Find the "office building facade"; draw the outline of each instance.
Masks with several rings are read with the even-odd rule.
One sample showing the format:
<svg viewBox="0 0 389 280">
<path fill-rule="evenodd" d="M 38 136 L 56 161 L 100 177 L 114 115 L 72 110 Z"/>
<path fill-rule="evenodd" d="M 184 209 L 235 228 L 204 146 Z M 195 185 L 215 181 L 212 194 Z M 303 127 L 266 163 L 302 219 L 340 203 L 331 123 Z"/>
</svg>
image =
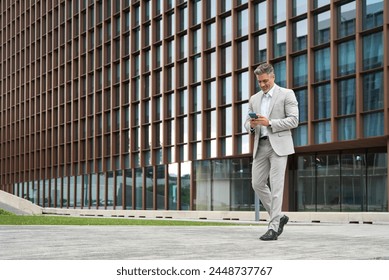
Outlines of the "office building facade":
<svg viewBox="0 0 389 280">
<path fill-rule="evenodd" d="M 389 0 L 267 0 L 135 0 L 38 0 L 34 1 L 2 0 L 0 7 L 0 188 L 44 207 L 98 209 L 246 211 L 254 210 L 254 194 L 251 187 L 252 136 L 243 129 L 250 96 L 259 90 L 253 71 L 261 62 L 271 62 L 275 68 L 277 85 L 294 89 L 299 104 L 300 116 L 299 127 L 293 131 L 296 154 L 289 156 L 283 209 L 290 211 L 365 211 L 388 212 L 389 88 Z"/>
</svg>

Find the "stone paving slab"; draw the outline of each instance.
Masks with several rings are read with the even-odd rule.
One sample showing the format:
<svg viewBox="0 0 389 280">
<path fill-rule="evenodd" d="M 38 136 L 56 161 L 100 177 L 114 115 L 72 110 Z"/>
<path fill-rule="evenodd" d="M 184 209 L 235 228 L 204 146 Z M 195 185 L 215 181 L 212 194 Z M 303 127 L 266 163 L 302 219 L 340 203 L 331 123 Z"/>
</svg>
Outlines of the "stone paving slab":
<svg viewBox="0 0 389 280">
<path fill-rule="evenodd" d="M 175 260 L 257 260 L 389 260 L 389 224 L 310 224 L 288 223 L 278 240 L 265 242 L 258 239 L 266 230 L 266 226 L 254 225 L 220 226 L 0 226 L 0 260 Z"/>
</svg>

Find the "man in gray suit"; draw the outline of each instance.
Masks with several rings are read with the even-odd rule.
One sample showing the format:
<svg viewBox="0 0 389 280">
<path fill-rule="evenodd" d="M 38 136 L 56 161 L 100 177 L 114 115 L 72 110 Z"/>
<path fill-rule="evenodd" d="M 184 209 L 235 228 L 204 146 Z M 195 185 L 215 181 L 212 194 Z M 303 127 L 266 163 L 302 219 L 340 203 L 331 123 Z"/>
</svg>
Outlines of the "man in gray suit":
<svg viewBox="0 0 389 280">
<path fill-rule="evenodd" d="M 288 222 L 289 218 L 281 213 L 284 186 L 285 174 L 288 156 L 294 153 L 294 148 L 291 130 L 298 126 L 299 115 L 298 104 L 293 90 L 280 87 L 275 83 L 275 75 L 272 65 L 265 63 L 258 66 L 254 72 L 258 81 L 261 90 L 252 96 L 249 101 L 249 114 L 245 122 L 245 127 L 248 132 L 255 134 L 254 143 L 252 171 L 252 185 L 254 190 L 260 199 L 264 207 L 269 214 L 270 220 L 267 232 L 259 238 L 264 241 L 273 240 L 277 240 L 278 236 L 282 233 L 284 225 Z M 270 188 L 267 184 L 269 178 Z"/>
</svg>

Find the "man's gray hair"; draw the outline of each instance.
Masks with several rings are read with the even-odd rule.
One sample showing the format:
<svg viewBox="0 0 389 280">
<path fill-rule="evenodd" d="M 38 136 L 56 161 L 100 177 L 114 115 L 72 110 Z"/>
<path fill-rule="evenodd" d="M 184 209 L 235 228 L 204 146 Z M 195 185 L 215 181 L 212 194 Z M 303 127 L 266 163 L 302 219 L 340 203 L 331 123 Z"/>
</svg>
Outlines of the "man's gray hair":
<svg viewBox="0 0 389 280">
<path fill-rule="evenodd" d="M 254 74 L 258 76 L 258 75 L 267 74 L 274 74 L 274 69 L 272 65 L 267 63 L 262 63 L 264 64 L 260 64 L 254 71 Z"/>
</svg>

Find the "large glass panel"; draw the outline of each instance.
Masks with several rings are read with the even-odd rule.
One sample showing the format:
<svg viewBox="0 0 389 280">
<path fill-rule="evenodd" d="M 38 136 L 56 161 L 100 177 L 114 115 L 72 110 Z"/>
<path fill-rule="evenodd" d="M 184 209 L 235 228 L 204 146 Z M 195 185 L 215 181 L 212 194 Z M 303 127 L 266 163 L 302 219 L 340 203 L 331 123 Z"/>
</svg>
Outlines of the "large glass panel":
<svg viewBox="0 0 389 280">
<path fill-rule="evenodd" d="M 231 16 L 227 16 L 229 17 L 222 18 L 221 21 L 221 33 L 222 31 L 221 38 L 221 43 L 223 43 L 228 42 L 232 40 L 232 20 Z"/>
<path fill-rule="evenodd" d="M 190 179 L 191 171 L 191 167 L 192 163 L 190 162 L 183 162 L 181 164 L 180 189 L 180 193 L 181 205 L 179 205 L 179 209 L 182 210 L 189 210 L 190 208 L 190 185 L 191 177 Z"/>
<path fill-rule="evenodd" d="M 363 110 L 366 111 L 374 110 L 383 108 L 384 106 L 383 73 L 381 72 L 375 72 L 377 73 L 367 74 L 363 76 Z"/>
<path fill-rule="evenodd" d="M 274 0 L 273 3 L 273 24 L 275 24 L 286 20 L 286 0 Z"/>
<path fill-rule="evenodd" d="M 356 65 L 355 43 L 355 40 L 351 40 L 340 44 L 338 46 L 338 75 L 340 76 L 355 73 Z"/>
<path fill-rule="evenodd" d="M 316 211 L 316 203 L 317 197 L 316 190 L 316 186 L 315 182 L 316 178 L 315 174 L 316 170 L 316 164 L 314 155 L 306 155 L 302 156 L 298 156 L 297 161 L 296 177 L 295 187 L 296 185 L 296 207 L 298 211 Z"/>
<path fill-rule="evenodd" d="M 255 63 L 259 63 L 264 62 L 267 60 L 267 35 L 265 34 L 264 34 L 254 37 L 254 49 Z"/>
<path fill-rule="evenodd" d="M 143 172 L 142 168 L 138 167 L 139 168 L 135 168 L 135 179 L 134 177 L 135 185 L 135 209 L 139 210 L 143 209 L 143 196 L 142 192 L 143 188 Z"/>
<path fill-rule="evenodd" d="M 202 105 L 202 95 L 201 86 L 196 86 L 192 88 L 192 106 L 193 106 L 191 111 L 193 112 L 197 112 L 201 110 L 203 106 Z"/>
<path fill-rule="evenodd" d="M 330 11 L 325 11 L 325 12 L 318 14 L 314 16 L 314 41 L 315 45 L 323 44 L 324 43 L 329 42 L 330 38 Z"/>
<path fill-rule="evenodd" d="M 325 121 L 323 122 L 319 122 L 314 124 L 314 135 L 315 143 L 318 144 L 331 142 L 331 122 L 329 121 Z"/>
<path fill-rule="evenodd" d="M 202 49 L 202 29 L 198 29 L 194 30 L 192 34 L 193 34 L 193 39 L 192 52 L 193 54 L 200 53 Z"/>
<path fill-rule="evenodd" d="M 165 167 L 164 165 L 160 165 L 156 167 L 157 171 L 157 176 L 156 181 L 157 179 L 156 196 L 157 196 L 156 201 L 157 203 L 156 208 L 160 210 L 166 209 L 165 208 Z M 170 173 L 169 175 L 169 180 L 170 178 Z M 169 181 L 169 185 L 170 187 L 170 183 Z"/>
<path fill-rule="evenodd" d="M 348 79 L 339 81 L 338 84 L 338 91 L 337 95 L 338 95 L 337 101 L 338 105 L 338 115 L 346 115 L 355 114 L 356 110 L 356 85 L 355 78 L 351 78 L 353 79 Z"/>
<path fill-rule="evenodd" d="M 99 200 L 98 204 L 100 207 L 101 208 L 105 208 L 106 202 L 106 187 L 105 178 L 103 173 L 100 173 L 98 174 L 99 178 L 99 192 L 98 197 L 99 195 Z"/>
<path fill-rule="evenodd" d="M 188 36 L 186 35 L 184 35 L 179 37 L 179 59 L 181 59 L 186 58 L 188 54 L 187 39 Z"/>
<path fill-rule="evenodd" d="M 249 159 L 246 158 L 242 159 L 231 159 L 231 171 L 230 175 L 231 179 L 231 185 L 230 194 L 231 192 L 230 205 L 231 211 L 250 211 L 254 210 L 254 192 L 251 186 L 251 168 Z"/>
<path fill-rule="evenodd" d="M 242 133 L 246 132 L 246 129 L 244 128 L 244 124 L 247 117 L 248 109 L 248 103 L 244 103 L 242 104 L 237 104 L 235 108 L 236 108 L 238 118 L 237 131 L 238 133 Z"/>
<path fill-rule="evenodd" d="M 356 138 L 356 118 L 354 117 L 350 117 L 346 118 L 342 118 L 338 120 L 338 140 L 342 141 L 343 140 L 351 140 Z"/>
<path fill-rule="evenodd" d="M 282 87 L 286 87 L 286 61 L 284 60 L 273 64 L 274 68 L 275 77 L 277 85 L 281 86 Z"/>
<path fill-rule="evenodd" d="M 332 117 L 331 116 L 331 88 L 330 84 L 324 84 L 326 85 L 322 85 L 315 88 L 314 97 L 315 110 L 314 113 L 314 119 L 317 120 L 323 119 Z"/>
<path fill-rule="evenodd" d="M 97 197 L 97 176 L 96 174 L 92 174 L 91 177 L 91 205 L 92 207 L 96 207 L 96 203 L 98 198 Z M 66 179 L 68 178 L 63 178 Z M 65 184 L 65 179 L 64 182 Z M 67 179 L 66 182 L 67 184 Z"/>
<path fill-rule="evenodd" d="M 265 29 L 267 26 L 267 1 L 262 1 L 264 2 L 256 3 L 254 6 L 254 29 L 256 30 Z"/>
<path fill-rule="evenodd" d="M 117 170 L 119 171 L 116 171 L 116 182 L 115 189 L 116 193 L 114 194 L 115 196 L 115 209 L 120 209 L 121 211 L 123 204 L 123 182 L 124 184 L 123 178 L 123 174 L 121 170 Z"/>
<path fill-rule="evenodd" d="M 75 182 L 75 178 L 72 176 L 70 176 L 69 179 L 69 205 L 68 203 L 69 208 L 74 208 L 75 202 L 74 197 L 75 199 L 75 186 L 76 188 Z M 51 204 L 53 200 L 54 202 L 54 197 L 51 197 Z M 52 190 L 54 186 L 52 184 Z"/>
<path fill-rule="evenodd" d="M 216 106 L 216 100 L 217 102 L 216 96 L 218 96 L 214 93 L 216 93 L 216 82 L 214 81 L 206 84 L 207 93 L 206 108 L 215 108 Z"/>
<path fill-rule="evenodd" d="M 184 7 L 180 8 L 179 13 L 179 31 L 182 31 L 187 29 L 188 25 L 187 26 L 188 10 L 186 4 Z"/>
<path fill-rule="evenodd" d="M 212 18 L 216 16 L 216 10 L 217 2 L 213 0 L 205 0 L 203 1 L 207 1 L 206 12 L 206 17 L 207 19 Z"/>
<path fill-rule="evenodd" d="M 83 205 L 84 208 L 89 208 L 90 199 L 90 195 L 89 188 L 90 188 L 89 181 L 89 175 L 83 175 L 84 182 L 83 183 L 83 189 L 84 195 L 83 193 L 84 198 Z"/>
<path fill-rule="evenodd" d="M 384 113 L 382 112 L 378 112 L 376 113 L 370 113 L 363 116 L 363 125 L 364 137 L 380 136 L 384 135 Z"/>
<path fill-rule="evenodd" d="M 341 195 L 340 182 L 340 162 L 339 155 L 336 154 L 330 155 L 317 155 L 315 161 L 316 159 L 316 171 L 317 179 L 316 177 L 317 191 L 317 211 L 340 211 L 340 199 Z"/>
<path fill-rule="evenodd" d="M 342 211 L 349 212 L 359 211 L 363 211 L 365 207 L 364 208 L 366 193 L 366 183 L 366 159 L 364 154 L 356 153 L 346 153 L 341 155 L 341 203 Z"/>
<path fill-rule="evenodd" d="M 307 84 L 308 75 L 308 71 L 307 56 L 306 54 L 293 58 L 293 83 L 294 87 L 302 86 Z"/>
<path fill-rule="evenodd" d="M 212 170 L 211 163 L 208 159 L 204 161 L 198 161 L 194 162 L 194 184 L 193 188 L 194 200 L 194 210 L 212 210 L 211 205 L 211 194 L 212 174 Z M 186 173 L 189 174 L 191 173 Z"/>
<path fill-rule="evenodd" d="M 202 77 L 202 61 L 201 56 L 200 54 L 193 57 L 193 81 L 194 83 L 197 82 L 201 81 Z"/>
<path fill-rule="evenodd" d="M 248 35 L 249 27 L 249 21 L 246 19 L 249 19 L 248 9 L 243 9 L 245 10 L 238 11 L 237 16 L 238 25 L 237 28 L 237 37 Z"/>
<path fill-rule="evenodd" d="M 363 30 L 370 29 L 375 27 L 380 26 L 383 24 L 383 16 L 384 4 L 384 0 L 363 0 L 362 3 L 362 14 L 363 26 Z"/>
<path fill-rule="evenodd" d="M 106 203 L 107 209 L 113 209 L 114 201 L 114 173 L 112 172 L 107 172 L 106 175 L 107 187 L 106 185 L 107 199 Z"/>
<path fill-rule="evenodd" d="M 295 0 L 293 0 L 293 16 L 298 16 L 298 15 L 306 13 L 308 9 L 307 5 L 307 1 Z"/>
<path fill-rule="evenodd" d="M 249 52 L 249 44 L 248 40 L 247 40 L 237 43 L 237 49 L 238 55 L 236 56 L 240 59 L 237 60 L 237 68 L 245 68 L 249 66 L 249 56 L 247 55 Z M 229 62 L 232 59 L 228 59 Z"/>
<path fill-rule="evenodd" d="M 339 6 L 338 11 L 338 36 L 339 38 L 354 34 L 355 32 L 356 10 L 356 5 L 355 1 Z"/>
<path fill-rule="evenodd" d="M 367 211 L 374 212 L 387 212 L 388 206 L 388 192 L 387 183 L 388 158 L 387 153 L 368 153 L 366 162 L 367 168 Z"/>
<path fill-rule="evenodd" d="M 217 211 L 229 211 L 230 201 L 230 160 L 212 160 L 212 167 L 213 173 L 211 176 L 212 179 L 211 184 L 212 193 L 211 196 L 212 210 Z"/>
<path fill-rule="evenodd" d="M 217 71 L 217 65 L 218 67 L 216 52 L 212 52 L 206 55 L 208 56 L 206 57 L 207 61 L 206 78 L 209 78 L 216 77 Z"/>
<path fill-rule="evenodd" d="M 308 25 L 307 19 L 304 19 L 293 23 L 293 35 L 294 33 L 293 40 L 293 51 L 298 51 L 303 50 L 307 48 L 307 43 Z"/>
<path fill-rule="evenodd" d="M 363 37 L 363 69 L 366 70 L 378 67 L 381 67 L 383 64 L 383 36 L 382 32 L 378 32 L 380 33 L 375 33 Z"/>
<path fill-rule="evenodd" d="M 173 163 L 168 165 L 168 209 L 171 210 L 178 210 L 177 208 L 178 196 L 178 165 L 177 163 Z"/>
<path fill-rule="evenodd" d="M 285 25 L 283 26 L 277 26 L 274 30 L 274 39 L 273 44 L 274 54 L 274 58 L 281 57 L 279 56 L 284 56 L 286 53 L 286 27 Z"/>
<path fill-rule="evenodd" d="M 330 61 L 330 49 L 328 48 L 324 48 L 326 49 L 321 49 L 317 51 L 315 51 L 315 82 L 326 80 L 330 80 L 330 72 L 331 68 Z"/>
<path fill-rule="evenodd" d="M 133 207 L 133 191 L 132 170 L 130 169 L 126 170 L 125 171 L 125 209 L 132 209 Z M 120 190 L 119 189 L 118 194 L 120 194 L 123 192 Z"/>
<path fill-rule="evenodd" d="M 214 110 L 210 111 L 209 111 L 205 114 L 206 116 L 206 137 L 207 139 L 211 138 L 215 138 L 216 136 L 217 129 L 214 124 L 217 123 L 216 115 L 216 111 Z"/>
</svg>

